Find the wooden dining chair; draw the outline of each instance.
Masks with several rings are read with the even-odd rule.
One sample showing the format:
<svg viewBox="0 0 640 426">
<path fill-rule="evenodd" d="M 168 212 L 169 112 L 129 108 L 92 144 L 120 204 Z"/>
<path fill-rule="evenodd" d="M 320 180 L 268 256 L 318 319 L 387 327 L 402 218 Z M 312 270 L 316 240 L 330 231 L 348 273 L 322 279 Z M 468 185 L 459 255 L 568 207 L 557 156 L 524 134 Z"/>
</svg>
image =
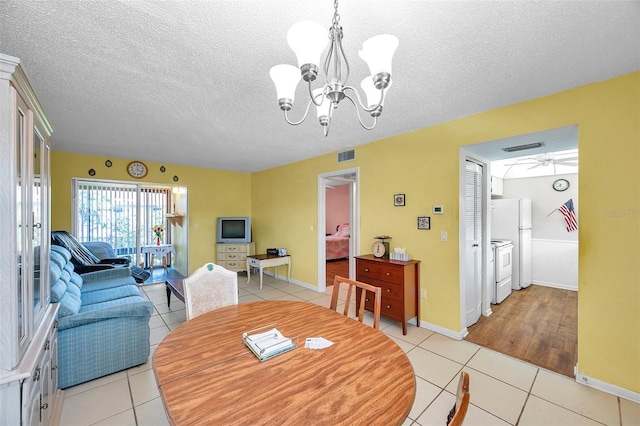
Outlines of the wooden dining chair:
<svg viewBox="0 0 640 426">
<path fill-rule="evenodd" d="M 346 317 L 348 315 L 352 292 L 354 288 L 361 289 L 359 303 L 356 303 L 358 316 L 358 321 L 363 322 L 365 304 L 369 302 L 371 296 L 366 296 L 369 292 L 373 293 L 374 299 L 373 304 L 374 322 L 373 327 L 379 330 L 381 302 L 381 288 L 365 283 L 349 279 L 335 275 L 330 305 L 330 309 L 337 311 L 338 297 L 340 292 L 341 284 L 347 284 L 347 293 L 343 313 Z M 354 299 L 358 297 L 356 295 Z"/>
<path fill-rule="evenodd" d="M 183 285 L 186 309 L 186 313 L 187 321 L 209 311 L 238 303 L 238 293 L 237 272 L 230 271 L 221 266 L 211 263 L 207 263 L 198 269 L 191 275 L 183 280 Z"/>
<path fill-rule="evenodd" d="M 447 426 L 461 426 L 466 415 L 470 401 L 469 384 L 469 374 L 463 371 L 460 375 L 456 397 L 456 401 L 447 418 Z"/>
</svg>

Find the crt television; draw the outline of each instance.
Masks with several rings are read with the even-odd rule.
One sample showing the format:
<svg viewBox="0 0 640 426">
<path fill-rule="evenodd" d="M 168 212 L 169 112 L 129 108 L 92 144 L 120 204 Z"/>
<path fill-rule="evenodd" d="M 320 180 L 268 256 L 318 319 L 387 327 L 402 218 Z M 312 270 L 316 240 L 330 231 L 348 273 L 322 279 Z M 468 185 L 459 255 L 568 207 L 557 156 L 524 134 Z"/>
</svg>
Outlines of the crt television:
<svg viewBox="0 0 640 426">
<path fill-rule="evenodd" d="M 251 221 L 250 217 L 217 217 L 217 243 L 248 243 L 252 241 L 251 230 Z"/>
</svg>

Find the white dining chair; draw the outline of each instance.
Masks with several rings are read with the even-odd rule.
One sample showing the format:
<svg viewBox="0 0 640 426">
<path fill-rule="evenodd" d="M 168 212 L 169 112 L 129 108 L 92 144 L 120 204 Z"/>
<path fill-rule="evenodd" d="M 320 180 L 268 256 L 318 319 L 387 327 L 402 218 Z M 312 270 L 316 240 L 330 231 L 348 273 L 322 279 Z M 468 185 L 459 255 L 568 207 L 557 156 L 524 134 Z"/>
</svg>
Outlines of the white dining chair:
<svg viewBox="0 0 640 426">
<path fill-rule="evenodd" d="M 238 303 L 238 293 L 237 272 L 230 271 L 219 265 L 212 263 L 207 263 L 198 269 L 192 274 L 183 280 L 183 284 L 185 300 L 187 321 L 209 311 Z"/>
</svg>

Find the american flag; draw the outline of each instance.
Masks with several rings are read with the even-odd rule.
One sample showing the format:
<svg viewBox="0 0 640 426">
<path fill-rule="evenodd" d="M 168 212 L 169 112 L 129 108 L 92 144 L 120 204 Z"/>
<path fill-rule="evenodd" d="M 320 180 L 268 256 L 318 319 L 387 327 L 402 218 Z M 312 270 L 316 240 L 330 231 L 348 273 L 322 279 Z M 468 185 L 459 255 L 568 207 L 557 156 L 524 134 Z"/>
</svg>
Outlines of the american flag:
<svg viewBox="0 0 640 426">
<path fill-rule="evenodd" d="M 572 199 L 570 199 L 562 205 L 558 210 L 563 214 L 567 227 L 566 225 L 567 232 L 571 232 L 577 230 L 577 220 Z"/>
</svg>

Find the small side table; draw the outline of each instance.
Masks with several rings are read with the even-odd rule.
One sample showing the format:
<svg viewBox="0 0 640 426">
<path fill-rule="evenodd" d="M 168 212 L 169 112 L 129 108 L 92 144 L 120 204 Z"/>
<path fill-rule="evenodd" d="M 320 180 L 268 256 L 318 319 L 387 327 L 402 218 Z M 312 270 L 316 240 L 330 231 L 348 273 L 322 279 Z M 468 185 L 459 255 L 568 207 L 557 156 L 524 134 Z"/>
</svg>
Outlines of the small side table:
<svg viewBox="0 0 640 426">
<path fill-rule="evenodd" d="M 149 267 L 149 269 L 152 273 L 153 269 L 153 261 L 155 256 L 161 256 L 162 258 L 163 267 L 166 271 L 168 261 L 166 256 L 171 256 L 172 252 L 175 256 L 175 250 L 172 244 L 163 244 L 157 245 L 145 245 L 141 246 L 141 253 L 144 255 L 149 253 L 151 257 Z"/>
<path fill-rule="evenodd" d="M 288 265 L 287 276 L 288 283 L 290 280 L 290 274 L 291 264 L 290 255 L 282 256 L 267 254 L 260 254 L 258 255 L 251 255 L 246 257 L 247 269 L 247 283 L 250 283 L 250 273 L 251 267 L 259 268 L 260 280 L 260 289 L 262 289 L 263 279 L 263 269 L 266 267 L 272 267 L 276 268 L 281 265 Z M 276 272 L 274 271 L 274 277 Z"/>
</svg>

